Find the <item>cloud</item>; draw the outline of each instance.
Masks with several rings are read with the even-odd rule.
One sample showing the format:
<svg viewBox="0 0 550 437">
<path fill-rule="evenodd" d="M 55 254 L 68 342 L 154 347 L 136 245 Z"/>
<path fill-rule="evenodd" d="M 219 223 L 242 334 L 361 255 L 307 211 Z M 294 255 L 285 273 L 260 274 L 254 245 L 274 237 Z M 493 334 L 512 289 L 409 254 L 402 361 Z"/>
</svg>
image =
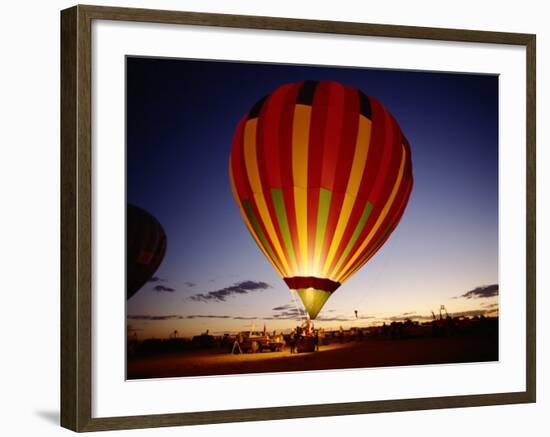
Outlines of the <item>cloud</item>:
<svg viewBox="0 0 550 437">
<path fill-rule="evenodd" d="M 173 288 L 162 285 L 159 284 L 154 287 L 153 290 L 157 292 L 173 292 L 176 290 Z"/>
<path fill-rule="evenodd" d="M 305 314 L 295 308 L 291 308 L 271 316 L 251 316 L 229 315 L 196 314 L 184 315 L 177 315 L 173 314 L 165 315 L 150 315 L 144 314 L 132 315 L 128 315 L 127 320 L 150 321 L 185 320 L 186 319 L 220 319 L 243 320 L 291 320 L 302 321 Z M 338 321 L 341 322 L 356 320 L 355 317 L 335 316 L 324 317 L 322 316 L 318 316 L 315 321 L 328 322 Z M 372 316 L 362 316 L 358 319 L 370 319 L 375 318 Z"/>
<path fill-rule="evenodd" d="M 272 316 L 274 320 L 301 320 L 303 317 L 303 313 L 297 309 L 295 308 L 290 307 L 290 308 L 283 310 L 276 314 Z"/>
<path fill-rule="evenodd" d="M 188 281 L 184 283 L 186 286 L 192 288 L 190 287 L 195 287 L 197 284 L 193 282 Z"/>
<path fill-rule="evenodd" d="M 499 284 L 494 284 L 492 285 L 484 286 L 480 286 L 473 289 L 455 298 L 464 298 L 468 299 L 477 298 L 487 298 L 491 297 L 498 296 L 499 292 Z"/>
<path fill-rule="evenodd" d="M 305 312 L 290 304 L 286 304 L 273 308 L 272 310 L 278 312 L 270 317 L 264 317 L 263 320 L 295 320 L 302 321 L 305 316 Z M 342 315 L 323 315 L 323 313 L 316 317 L 315 321 L 324 322 L 344 322 L 360 320 L 365 320 L 375 318 L 372 316 L 367 315 L 356 317 L 353 315 L 346 316 Z M 324 314 L 335 312 L 335 309 L 324 311 Z"/>
<path fill-rule="evenodd" d="M 248 316 L 222 315 L 202 314 L 180 315 L 149 315 L 139 314 L 137 315 L 128 315 L 127 319 L 131 320 L 146 321 L 159 321 L 174 320 L 197 319 L 222 319 L 245 320 L 265 319 L 274 320 L 271 318 L 267 318 Z M 132 325 L 128 325 L 129 330 Z"/>
<path fill-rule="evenodd" d="M 131 320 L 147 320 L 154 321 L 175 320 L 180 320 L 184 318 L 183 316 L 179 315 L 128 315 L 127 318 Z"/>
<path fill-rule="evenodd" d="M 242 294 L 247 294 L 256 291 L 262 291 L 271 287 L 271 285 L 261 281 L 246 280 L 235 284 L 231 286 L 205 293 L 200 293 L 190 296 L 188 299 L 201 302 L 226 302 L 227 297 Z"/>
<path fill-rule="evenodd" d="M 479 310 L 472 310 L 460 312 L 453 313 L 451 317 L 472 317 L 486 315 L 489 313 L 493 313 L 495 311 L 493 311 L 481 309 Z"/>
<path fill-rule="evenodd" d="M 156 276 L 154 276 L 150 278 L 147 282 L 155 283 L 161 281 L 159 282 L 164 282 L 164 280 Z"/>
<path fill-rule="evenodd" d="M 276 311 L 282 311 L 287 310 L 292 308 L 294 307 L 290 304 L 285 304 L 287 305 L 283 305 L 275 307 L 271 310 Z"/>
<path fill-rule="evenodd" d="M 499 307 L 499 303 L 488 303 L 484 302 L 480 305 L 486 309 L 492 309 L 497 308 Z"/>
<path fill-rule="evenodd" d="M 392 322 L 404 321 L 407 319 L 419 321 L 426 321 L 431 320 L 434 318 L 430 315 L 423 315 L 417 314 L 413 312 L 408 312 L 410 313 L 405 313 L 385 318 L 381 318 L 384 320 L 388 320 Z"/>
</svg>

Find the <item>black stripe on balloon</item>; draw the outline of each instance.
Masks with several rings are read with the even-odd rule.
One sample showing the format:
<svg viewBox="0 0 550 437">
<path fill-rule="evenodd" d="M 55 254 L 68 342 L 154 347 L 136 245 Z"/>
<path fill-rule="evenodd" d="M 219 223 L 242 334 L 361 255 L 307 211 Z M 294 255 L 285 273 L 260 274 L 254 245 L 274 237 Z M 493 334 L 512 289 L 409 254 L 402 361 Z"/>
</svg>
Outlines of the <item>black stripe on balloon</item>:
<svg viewBox="0 0 550 437">
<path fill-rule="evenodd" d="M 302 85 L 299 90 L 296 103 L 299 104 L 312 105 L 315 93 L 319 81 L 306 80 Z"/>
<path fill-rule="evenodd" d="M 249 112 L 248 115 L 248 119 L 252 119 L 258 117 L 263 106 L 268 96 L 264 96 L 264 97 L 257 101 Z"/>
<path fill-rule="evenodd" d="M 363 93 L 359 91 L 360 105 L 360 113 L 364 116 L 371 120 L 372 120 L 372 112 L 369 97 Z"/>
</svg>

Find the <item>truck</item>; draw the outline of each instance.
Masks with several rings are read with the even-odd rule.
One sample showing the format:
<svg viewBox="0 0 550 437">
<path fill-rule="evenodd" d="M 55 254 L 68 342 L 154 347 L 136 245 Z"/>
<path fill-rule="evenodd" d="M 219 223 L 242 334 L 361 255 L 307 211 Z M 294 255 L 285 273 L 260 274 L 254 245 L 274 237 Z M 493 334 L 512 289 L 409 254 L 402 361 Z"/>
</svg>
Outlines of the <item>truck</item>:
<svg viewBox="0 0 550 437">
<path fill-rule="evenodd" d="M 246 353 L 257 353 L 265 351 L 278 352 L 282 351 L 285 344 L 284 339 L 282 335 L 270 335 L 261 331 L 242 331 L 237 337 L 242 351 Z"/>
</svg>

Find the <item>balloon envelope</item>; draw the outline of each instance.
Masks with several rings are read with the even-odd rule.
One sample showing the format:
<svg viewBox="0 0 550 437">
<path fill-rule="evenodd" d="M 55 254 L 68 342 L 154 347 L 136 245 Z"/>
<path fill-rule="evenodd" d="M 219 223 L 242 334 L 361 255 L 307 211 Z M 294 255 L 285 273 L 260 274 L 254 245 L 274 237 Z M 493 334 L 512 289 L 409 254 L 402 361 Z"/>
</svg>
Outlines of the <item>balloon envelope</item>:
<svg viewBox="0 0 550 437">
<path fill-rule="evenodd" d="M 153 275 L 160 265 L 164 257 L 166 250 L 166 236 L 164 231 L 158 220 L 145 210 L 134 205 L 128 204 L 126 220 L 127 220 L 127 251 L 126 255 L 127 265 L 127 299 L 133 296 Z"/>
<path fill-rule="evenodd" d="M 332 293 L 375 254 L 396 227 L 405 209 L 413 184 L 410 146 L 392 115 L 375 99 L 354 88 L 331 81 L 307 81 L 284 85 L 257 102 L 239 123 L 234 134 L 229 169 L 233 193 L 247 227 L 260 248 L 290 289 L 298 293 L 310 317 L 314 319 Z"/>
</svg>

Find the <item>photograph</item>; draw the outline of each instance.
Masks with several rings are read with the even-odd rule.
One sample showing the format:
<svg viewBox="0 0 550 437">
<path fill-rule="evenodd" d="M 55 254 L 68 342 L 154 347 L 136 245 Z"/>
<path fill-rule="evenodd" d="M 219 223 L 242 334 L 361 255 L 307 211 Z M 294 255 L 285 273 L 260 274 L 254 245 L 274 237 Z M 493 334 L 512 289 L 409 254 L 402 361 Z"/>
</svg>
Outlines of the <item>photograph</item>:
<svg viewBox="0 0 550 437">
<path fill-rule="evenodd" d="M 499 75 L 427 71 L 130 56 L 125 59 L 126 149 L 126 374 L 128 380 L 265 373 L 327 371 L 403 366 L 435 366 L 499 361 Z"/>
</svg>

